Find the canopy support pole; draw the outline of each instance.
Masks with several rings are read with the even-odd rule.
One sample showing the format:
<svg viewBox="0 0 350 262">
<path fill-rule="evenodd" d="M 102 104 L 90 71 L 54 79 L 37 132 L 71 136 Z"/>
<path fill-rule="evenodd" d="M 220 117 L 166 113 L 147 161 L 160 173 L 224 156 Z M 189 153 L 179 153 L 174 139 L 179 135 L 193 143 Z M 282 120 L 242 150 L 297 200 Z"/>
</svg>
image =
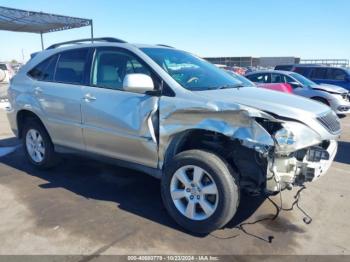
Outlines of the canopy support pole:
<svg viewBox="0 0 350 262">
<path fill-rule="evenodd" d="M 91 40 L 93 44 L 94 33 L 93 26 L 93 20 L 90 21 L 91 35 Z"/>
<path fill-rule="evenodd" d="M 44 44 L 43 37 L 43 33 L 40 33 L 41 39 L 41 45 L 43 51 L 44 49 Z"/>
</svg>

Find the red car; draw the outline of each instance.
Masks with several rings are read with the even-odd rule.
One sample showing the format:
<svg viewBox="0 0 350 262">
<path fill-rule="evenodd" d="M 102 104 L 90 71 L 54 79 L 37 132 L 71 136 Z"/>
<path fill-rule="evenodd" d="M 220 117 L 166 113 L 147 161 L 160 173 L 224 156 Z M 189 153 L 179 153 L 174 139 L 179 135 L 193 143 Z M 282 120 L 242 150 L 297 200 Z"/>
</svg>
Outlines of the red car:
<svg viewBox="0 0 350 262">
<path fill-rule="evenodd" d="M 293 93 L 293 90 L 290 84 L 284 83 L 256 83 L 256 86 L 262 88 L 264 88 L 272 90 L 279 91 L 287 93 Z"/>
</svg>

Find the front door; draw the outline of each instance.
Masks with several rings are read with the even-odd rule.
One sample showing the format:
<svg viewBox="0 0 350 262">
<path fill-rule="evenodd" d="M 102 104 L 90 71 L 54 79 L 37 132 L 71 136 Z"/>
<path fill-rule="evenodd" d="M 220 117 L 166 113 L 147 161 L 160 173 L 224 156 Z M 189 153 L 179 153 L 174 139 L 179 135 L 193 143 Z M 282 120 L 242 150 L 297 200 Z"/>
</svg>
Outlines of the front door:
<svg viewBox="0 0 350 262">
<path fill-rule="evenodd" d="M 123 90 L 123 82 L 125 75 L 132 73 L 141 73 L 151 75 L 151 71 L 147 67 L 141 60 L 128 51 L 117 48 L 97 48 L 94 55 L 91 78 L 91 85 L 83 87 L 82 115 L 83 121 L 83 135 L 87 151 L 92 152 L 119 159 L 152 167 L 157 167 L 158 161 L 158 144 L 156 135 L 158 127 L 157 117 L 159 97 L 144 94 L 128 92 Z"/>
</svg>

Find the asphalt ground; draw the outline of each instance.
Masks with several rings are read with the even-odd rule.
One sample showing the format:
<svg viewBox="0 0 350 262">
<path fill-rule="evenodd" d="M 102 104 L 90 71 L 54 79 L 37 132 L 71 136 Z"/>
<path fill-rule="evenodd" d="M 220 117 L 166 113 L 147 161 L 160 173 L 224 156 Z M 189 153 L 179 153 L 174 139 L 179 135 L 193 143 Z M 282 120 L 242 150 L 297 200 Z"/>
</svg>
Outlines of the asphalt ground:
<svg viewBox="0 0 350 262">
<path fill-rule="evenodd" d="M 277 210 L 267 199 L 242 195 L 241 204 L 235 217 L 224 229 L 216 231 L 209 235 L 194 235 L 184 231 L 168 216 L 161 202 L 159 181 L 142 173 L 75 156 L 64 155 L 60 165 L 49 171 L 38 171 L 28 164 L 19 141 L 13 137 L 8 125 L 4 110 L 0 109 L 0 255 L 57 254 L 61 255 L 142 254 L 192 254 L 233 255 L 252 254 L 309 255 L 337 255 L 350 254 L 350 117 L 342 119 L 343 133 L 339 141 L 339 149 L 336 159 L 328 173 L 317 181 L 306 185 L 307 189 L 301 193 L 300 206 L 313 218 L 312 223 L 308 225 L 303 222 L 304 214 L 297 209 L 281 212 L 275 220 L 268 219 L 252 224 L 248 224 L 264 218 L 273 217 Z M 298 188 L 283 193 L 283 207 L 290 207 Z M 279 204 L 280 197 L 271 198 Z M 238 225 L 248 222 L 239 229 Z"/>
</svg>

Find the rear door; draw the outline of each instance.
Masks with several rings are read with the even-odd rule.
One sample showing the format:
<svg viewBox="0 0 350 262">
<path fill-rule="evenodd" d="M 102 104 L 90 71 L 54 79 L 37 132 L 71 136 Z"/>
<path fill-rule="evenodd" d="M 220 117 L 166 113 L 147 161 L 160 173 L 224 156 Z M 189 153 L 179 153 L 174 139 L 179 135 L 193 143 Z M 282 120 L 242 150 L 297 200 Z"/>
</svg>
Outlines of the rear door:
<svg viewBox="0 0 350 262">
<path fill-rule="evenodd" d="M 29 74 L 34 80 L 33 87 L 34 96 L 45 115 L 45 124 L 54 143 L 78 149 L 84 149 L 84 145 L 82 135 L 81 101 L 83 96 L 82 90 L 82 86 L 84 82 L 85 72 L 89 49 L 85 48 L 66 51 L 55 55 L 49 58 L 30 71 Z"/>
<path fill-rule="evenodd" d="M 158 161 L 158 145 L 157 141 L 158 119 L 158 97 L 146 94 L 128 92 L 123 90 L 123 82 L 125 75 L 133 73 L 140 73 L 149 75 L 153 78 L 155 86 L 159 84 L 146 64 L 132 53 L 126 50 L 114 47 L 110 48 L 103 47 L 96 49 L 92 66 L 90 85 L 83 88 L 84 98 L 82 102 L 83 130 L 84 139 L 87 151 L 96 153 L 110 157 L 119 159 L 152 167 L 157 167 Z"/>
</svg>

